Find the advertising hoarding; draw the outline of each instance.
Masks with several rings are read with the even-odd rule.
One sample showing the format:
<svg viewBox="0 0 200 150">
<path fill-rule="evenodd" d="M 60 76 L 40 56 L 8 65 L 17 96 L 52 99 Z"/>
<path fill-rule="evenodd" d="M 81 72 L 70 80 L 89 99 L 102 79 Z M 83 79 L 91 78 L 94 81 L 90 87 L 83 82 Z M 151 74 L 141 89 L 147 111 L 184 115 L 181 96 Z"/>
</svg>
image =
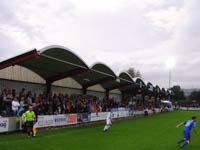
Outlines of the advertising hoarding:
<svg viewBox="0 0 200 150">
<path fill-rule="evenodd" d="M 0 118 L 0 132 L 8 132 L 8 125 L 9 121 L 8 118 Z"/>
</svg>

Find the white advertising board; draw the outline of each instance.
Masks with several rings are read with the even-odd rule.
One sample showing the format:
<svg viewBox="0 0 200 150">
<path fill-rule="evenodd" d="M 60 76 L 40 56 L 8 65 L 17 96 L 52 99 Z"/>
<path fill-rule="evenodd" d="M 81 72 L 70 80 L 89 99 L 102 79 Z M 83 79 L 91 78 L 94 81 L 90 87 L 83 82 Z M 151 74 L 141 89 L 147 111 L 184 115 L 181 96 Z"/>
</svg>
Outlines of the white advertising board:
<svg viewBox="0 0 200 150">
<path fill-rule="evenodd" d="M 56 126 L 60 126 L 72 124 L 76 124 L 77 122 L 77 114 L 66 114 L 64 115 L 50 115 L 38 116 L 38 120 L 36 124 L 36 128 L 49 127 Z"/>
<path fill-rule="evenodd" d="M 105 120 L 107 116 L 108 112 L 101 112 L 99 113 L 91 113 L 91 121 L 94 121 Z"/>
<path fill-rule="evenodd" d="M 194 107 L 180 107 L 181 110 L 200 110 L 200 108 Z"/>
<path fill-rule="evenodd" d="M 8 125 L 9 121 L 8 118 L 0 118 L 0 132 L 8 132 Z"/>
<path fill-rule="evenodd" d="M 144 111 L 135 111 L 135 115 L 144 115 Z"/>
<path fill-rule="evenodd" d="M 36 128 L 47 127 L 54 126 L 54 116 L 52 115 L 41 115 L 43 116 L 38 116 L 38 120 L 36 124 Z"/>
<path fill-rule="evenodd" d="M 158 113 L 162 112 L 161 111 L 161 109 L 159 108 L 155 108 L 155 112 Z"/>
<path fill-rule="evenodd" d="M 114 115 L 113 118 L 117 118 L 128 117 L 129 115 L 129 111 L 119 111 L 117 112 L 113 112 Z"/>
<path fill-rule="evenodd" d="M 67 115 L 54 115 L 54 126 L 60 126 L 68 124 L 67 123 Z"/>
<path fill-rule="evenodd" d="M 96 113 L 91 113 L 91 121 L 94 121 L 105 120 L 107 117 L 108 112 L 103 112 L 99 113 L 98 114 Z M 128 117 L 129 115 L 129 111 L 120 111 L 116 112 L 111 113 L 113 114 L 112 117 L 113 118 L 117 118 Z"/>
</svg>

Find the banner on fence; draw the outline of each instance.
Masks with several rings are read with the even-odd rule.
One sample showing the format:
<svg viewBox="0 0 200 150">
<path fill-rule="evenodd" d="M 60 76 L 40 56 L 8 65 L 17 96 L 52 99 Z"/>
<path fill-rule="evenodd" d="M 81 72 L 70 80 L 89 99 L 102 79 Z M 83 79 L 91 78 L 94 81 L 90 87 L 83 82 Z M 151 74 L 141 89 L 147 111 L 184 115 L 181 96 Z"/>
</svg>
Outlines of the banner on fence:
<svg viewBox="0 0 200 150">
<path fill-rule="evenodd" d="M 38 120 L 36 124 L 36 128 L 38 128 L 47 127 L 54 126 L 54 116 L 52 115 L 43 115 L 45 116 L 41 115 L 43 116 L 38 116 Z"/>
<path fill-rule="evenodd" d="M 119 106 L 118 111 L 125 111 L 125 107 L 120 107 Z"/>
<path fill-rule="evenodd" d="M 101 112 L 99 113 L 91 113 L 91 121 L 94 121 L 105 120 L 107 116 L 108 112 Z"/>
<path fill-rule="evenodd" d="M 153 110 L 152 109 L 148 109 L 148 114 L 153 114 Z"/>
<path fill-rule="evenodd" d="M 135 116 L 135 111 L 133 110 L 131 110 L 127 113 L 129 113 L 129 116 Z"/>
<path fill-rule="evenodd" d="M 67 125 L 80 123 L 94 121 L 106 120 L 108 112 L 95 112 L 97 113 L 92 113 L 74 114 L 70 114 L 52 115 L 46 115 L 38 116 L 38 121 L 36 124 L 36 128 L 50 127 L 61 126 Z M 7 132 L 12 131 L 19 130 L 19 119 L 15 118 L 17 117 L 13 117 L 11 118 L 0 118 L 0 132 Z M 118 111 L 113 112 L 113 114 L 112 118 L 121 118 L 125 117 L 134 116 L 144 115 L 144 110 L 139 111 L 131 110 L 127 111 L 129 110 L 125 108 L 119 108 Z M 184 110 L 200 110 L 200 108 L 181 108 Z M 156 114 L 157 113 L 161 112 L 161 109 L 155 109 Z M 149 111 L 149 113 L 153 113 L 151 112 Z"/>
<path fill-rule="evenodd" d="M 142 111 L 135 111 L 135 115 L 144 115 L 144 110 L 140 110 Z"/>
<path fill-rule="evenodd" d="M 0 118 L 0 132 L 8 132 L 8 125 L 9 121 L 8 118 Z"/>
<path fill-rule="evenodd" d="M 114 112 L 117 112 L 118 110 L 118 108 L 112 108 L 113 113 Z M 109 110 L 108 109 L 108 111 L 109 111 Z"/>
<path fill-rule="evenodd" d="M 38 116 L 38 122 L 36 124 L 36 128 L 49 127 L 56 126 L 60 126 L 72 124 L 76 124 L 77 122 L 77 114 L 64 114 L 62 115 L 50 115 Z"/>
<path fill-rule="evenodd" d="M 161 109 L 159 108 L 155 108 L 155 112 L 158 113 L 162 112 L 161 111 Z"/>
<path fill-rule="evenodd" d="M 20 118 L 16 117 L 11 117 L 9 118 L 8 119 L 8 131 L 15 131 L 20 129 L 21 128 L 20 123 Z"/>
<path fill-rule="evenodd" d="M 117 118 L 128 117 L 130 116 L 129 111 L 120 111 L 116 112 L 113 112 L 114 115 L 113 118 Z"/>
<path fill-rule="evenodd" d="M 83 113 L 81 114 L 77 114 L 77 122 L 79 123 L 86 122 L 90 122 L 91 120 L 91 114 L 87 113 Z"/>
<path fill-rule="evenodd" d="M 77 122 L 77 114 L 69 114 L 67 118 L 67 124 L 76 124 Z"/>
<path fill-rule="evenodd" d="M 194 107 L 180 107 L 181 110 L 200 110 L 200 108 Z"/>
<path fill-rule="evenodd" d="M 119 116 L 120 118 L 123 117 L 128 117 L 129 115 L 129 111 L 124 111 L 120 112 Z"/>
<path fill-rule="evenodd" d="M 59 126 L 66 125 L 67 124 L 67 120 L 68 116 L 66 115 L 55 115 L 54 118 L 54 126 Z"/>
</svg>

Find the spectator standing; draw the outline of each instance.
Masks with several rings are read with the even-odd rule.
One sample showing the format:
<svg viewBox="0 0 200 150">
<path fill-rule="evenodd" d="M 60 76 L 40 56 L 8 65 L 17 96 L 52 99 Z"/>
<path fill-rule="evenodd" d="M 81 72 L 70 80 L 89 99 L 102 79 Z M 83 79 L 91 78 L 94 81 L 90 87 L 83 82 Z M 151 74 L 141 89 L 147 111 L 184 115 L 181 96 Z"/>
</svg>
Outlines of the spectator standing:
<svg viewBox="0 0 200 150">
<path fill-rule="evenodd" d="M 41 103 L 42 101 L 42 94 L 39 94 L 38 99 L 38 101 L 37 99 L 38 103 Z"/>
<path fill-rule="evenodd" d="M 22 96 L 20 102 L 20 108 L 24 107 L 25 103 L 24 105 L 25 102 L 24 101 L 24 96 Z"/>
<path fill-rule="evenodd" d="M 5 103 L 6 107 L 7 116 L 11 116 L 12 113 L 11 108 L 12 103 L 11 105 L 12 101 L 12 95 L 10 90 L 9 89 L 6 95 Z"/>
<path fill-rule="evenodd" d="M 47 115 L 49 114 L 48 109 L 49 101 L 46 102 L 45 100 L 43 104 L 44 110 L 44 114 Z"/>
<path fill-rule="evenodd" d="M 39 104 L 38 108 L 40 116 L 41 115 L 45 115 L 45 109 L 43 104 L 41 100 L 41 102 Z"/>
<path fill-rule="evenodd" d="M 20 105 L 17 99 L 17 96 L 15 96 L 12 102 L 12 108 L 13 116 L 17 116 L 17 112 Z"/>
<path fill-rule="evenodd" d="M 15 89 L 12 89 L 12 97 L 14 98 L 16 96 L 16 92 Z"/>
<path fill-rule="evenodd" d="M 71 111 L 71 106 L 70 102 L 67 102 L 67 113 L 70 113 Z"/>
<path fill-rule="evenodd" d="M 23 87 L 19 94 L 20 98 L 23 96 L 25 96 L 25 89 Z"/>
<path fill-rule="evenodd" d="M 32 95 L 30 91 L 28 92 L 27 101 L 28 105 L 31 105 L 32 107 Z"/>
<path fill-rule="evenodd" d="M 66 114 L 67 110 L 65 101 L 63 99 L 61 106 L 61 112 L 62 114 Z"/>
<path fill-rule="evenodd" d="M 49 101 L 48 109 L 49 113 L 49 115 L 53 115 L 53 105 L 52 101 Z"/>
<path fill-rule="evenodd" d="M 61 105 L 60 101 L 58 101 L 56 107 L 56 114 L 61 114 Z"/>
</svg>

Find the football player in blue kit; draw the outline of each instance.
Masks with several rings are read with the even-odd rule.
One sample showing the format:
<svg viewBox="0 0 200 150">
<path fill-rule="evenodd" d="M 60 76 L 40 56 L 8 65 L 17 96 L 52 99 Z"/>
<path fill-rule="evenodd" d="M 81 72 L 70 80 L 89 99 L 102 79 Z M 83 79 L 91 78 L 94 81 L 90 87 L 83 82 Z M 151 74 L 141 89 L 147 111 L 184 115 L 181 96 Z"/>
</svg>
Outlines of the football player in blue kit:
<svg viewBox="0 0 200 150">
<path fill-rule="evenodd" d="M 178 128 L 183 125 L 185 125 L 183 132 L 184 134 L 184 138 L 178 141 L 177 143 L 178 145 L 182 143 L 183 143 L 181 146 L 181 148 L 185 148 L 183 147 L 185 146 L 191 142 L 191 128 L 198 137 L 199 135 L 199 134 L 196 129 L 196 122 L 195 124 L 196 120 L 196 116 L 194 116 L 193 115 L 192 120 L 187 120 L 189 121 L 182 122 L 175 127 Z"/>
</svg>

